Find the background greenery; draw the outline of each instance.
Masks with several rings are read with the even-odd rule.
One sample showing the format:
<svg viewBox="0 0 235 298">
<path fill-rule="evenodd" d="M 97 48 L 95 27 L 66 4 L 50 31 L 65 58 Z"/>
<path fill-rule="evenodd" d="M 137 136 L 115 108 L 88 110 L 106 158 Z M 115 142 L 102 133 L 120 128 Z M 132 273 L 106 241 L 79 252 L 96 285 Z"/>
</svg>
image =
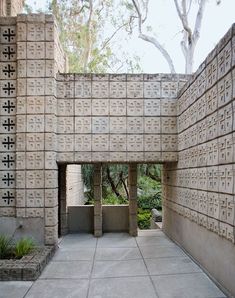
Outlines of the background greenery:
<svg viewBox="0 0 235 298">
<path fill-rule="evenodd" d="M 153 164 L 143 164 L 138 166 L 137 192 L 138 212 L 138 225 L 140 229 L 146 229 L 150 228 L 151 210 L 154 208 L 160 210 L 162 209 L 161 200 L 161 165 Z M 118 164 L 116 165 L 103 165 L 102 170 L 102 188 L 103 196 L 102 203 L 107 205 L 128 204 L 129 195 L 128 192 L 128 166 Z M 86 204 L 93 204 L 94 191 L 93 186 L 93 165 L 82 165 L 82 173 L 85 186 L 85 190 Z"/>
</svg>

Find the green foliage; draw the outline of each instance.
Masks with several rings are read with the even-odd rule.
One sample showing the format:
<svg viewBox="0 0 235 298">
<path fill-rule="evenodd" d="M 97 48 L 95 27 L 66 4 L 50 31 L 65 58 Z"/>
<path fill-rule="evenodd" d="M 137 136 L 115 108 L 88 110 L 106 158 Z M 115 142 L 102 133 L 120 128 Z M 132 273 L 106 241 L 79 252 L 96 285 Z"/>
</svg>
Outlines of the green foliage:
<svg viewBox="0 0 235 298">
<path fill-rule="evenodd" d="M 108 71 L 116 72 L 121 70 L 120 66 L 129 66 L 129 70 L 140 71 L 140 68 L 138 58 L 134 57 L 129 58 L 129 53 L 123 53 L 120 60 L 113 51 L 114 43 L 117 39 L 118 33 L 123 32 L 125 28 L 126 24 L 122 15 L 117 14 L 115 7 L 115 0 L 99 0 L 95 1 L 81 0 L 52 0 L 49 8 L 56 18 L 60 32 L 60 40 L 69 60 L 69 72 L 81 72 L 104 73 Z"/>
<path fill-rule="evenodd" d="M 8 237 L 10 236 L 0 235 L 0 259 L 4 259 L 9 257 L 12 253 L 12 238 Z"/>
<path fill-rule="evenodd" d="M 93 183 L 94 168 L 93 165 L 87 164 L 85 164 L 81 166 L 82 175 L 83 183 L 84 181 L 85 191 L 85 197 L 86 197 L 88 201 L 92 200 L 94 196 Z"/>
<path fill-rule="evenodd" d="M 33 240 L 29 238 L 22 238 L 16 242 L 14 249 L 14 253 L 16 257 L 16 258 L 20 258 L 28 254 L 35 248 L 35 244 Z"/>
<path fill-rule="evenodd" d="M 151 165 L 143 164 L 138 167 L 137 195 L 138 211 L 138 225 L 140 229 L 150 229 L 151 210 L 154 208 L 161 210 L 161 166 L 152 164 Z M 127 187 L 128 173 L 128 166 L 117 164 L 115 165 L 103 165 L 102 170 L 102 203 L 108 205 L 128 204 L 128 197 L 124 185 Z M 87 204 L 94 204 L 93 177 L 93 165 L 84 165 L 82 167 L 83 179 L 87 190 L 85 194 L 87 198 Z"/>
<path fill-rule="evenodd" d="M 104 199 L 103 197 L 102 204 L 105 205 L 117 205 L 128 204 L 128 200 L 125 198 L 121 197 L 117 197 L 112 193 L 108 194 Z"/>
<path fill-rule="evenodd" d="M 142 208 L 143 209 L 148 209 L 150 210 L 154 208 L 159 209 L 157 210 L 161 209 L 161 183 L 152 179 L 152 178 L 143 175 L 138 178 L 138 195 L 137 199 L 138 207 Z"/>
<path fill-rule="evenodd" d="M 141 229 L 149 229 L 150 227 L 151 211 L 149 210 L 144 210 L 140 208 L 138 208 L 138 213 L 137 217 L 138 227 Z"/>
</svg>

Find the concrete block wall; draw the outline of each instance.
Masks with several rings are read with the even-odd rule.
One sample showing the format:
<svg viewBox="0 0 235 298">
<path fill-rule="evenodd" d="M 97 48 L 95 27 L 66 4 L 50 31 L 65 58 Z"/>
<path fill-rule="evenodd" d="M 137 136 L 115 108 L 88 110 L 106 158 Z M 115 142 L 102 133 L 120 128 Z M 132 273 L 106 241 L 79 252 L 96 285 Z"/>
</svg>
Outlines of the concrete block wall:
<svg viewBox="0 0 235 298">
<path fill-rule="evenodd" d="M 0 18 L 1 28 L 0 32 L 1 48 L 1 90 L 0 94 L 1 116 L 0 134 L 1 142 L 1 154 L 3 165 L 0 169 L 0 176 L 1 202 L 0 215 L 22 219 L 31 218 L 31 225 L 37 225 L 40 218 L 44 226 L 45 243 L 50 244 L 56 243 L 58 235 L 57 231 L 58 219 L 58 175 L 56 159 L 56 134 L 57 130 L 56 111 L 56 87 L 55 74 L 59 71 L 65 71 L 66 62 L 59 46 L 57 31 L 53 16 L 41 14 L 33 14 L 29 15 L 20 15 L 16 17 Z M 57 62 L 58 57 L 60 62 Z"/>
<path fill-rule="evenodd" d="M 177 161 L 177 111 L 176 106 L 177 94 L 188 77 L 183 75 L 163 75 L 159 74 L 153 75 L 142 74 L 136 75 L 121 74 L 117 75 L 111 74 L 100 75 L 92 74 L 57 74 L 57 96 L 58 100 L 57 111 L 57 129 L 58 153 L 57 157 L 59 162 L 130 162 L 164 162 Z"/>
<path fill-rule="evenodd" d="M 103 163 L 114 162 L 130 163 L 130 168 L 138 163 L 149 162 L 163 162 L 164 229 L 166 233 L 184 246 L 213 275 L 227 288 L 234 291 L 235 260 L 234 239 L 235 226 L 234 217 L 234 180 L 235 86 L 235 30 L 233 26 L 193 76 L 156 74 L 152 75 L 144 74 L 135 75 L 123 74 L 65 74 L 67 62 L 60 45 L 55 22 L 51 15 L 33 14 L 0 18 L 0 155 L 1 159 L 0 176 L 0 212 L 1 222 L 0 231 L 7 225 L 12 232 L 23 224 L 23 230 L 26 234 L 30 232 L 40 234 L 39 239 L 47 244 L 56 244 L 58 237 L 58 214 L 59 212 L 61 234 L 68 231 L 67 219 L 68 214 L 65 190 L 65 178 L 66 164 L 79 163 L 94 163 L 99 177 Z M 97 184 L 97 199 L 94 207 L 96 233 L 102 236 L 101 180 Z M 135 213 L 135 202 L 130 207 L 133 226 L 128 227 L 136 234 Z M 209 250 L 200 239 L 208 241 L 213 249 Z M 61 188 L 58 198 L 58 180 Z M 58 179 L 58 163 L 61 169 Z M 216 268 L 214 258 L 219 263 Z M 58 200 L 61 204 L 58 212 Z"/>
<path fill-rule="evenodd" d="M 1 69 L 0 84 L 1 88 L 0 93 L 0 154 L 1 158 L 0 177 L 0 193 L 1 197 L 0 206 L 0 216 L 6 216 L 15 217 L 16 211 L 16 168 L 16 108 L 17 86 L 17 79 L 16 66 L 17 62 L 16 49 L 16 18 L 0 18 L 0 22 L 1 30 L 0 34 L 1 50 L 0 61 Z"/>
<path fill-rule="evenodd" d="M 17 175 L 16 179 L 17 187 L 17 194 L 16 198 L 17 210 L 17 217 L 21 217 L 42 218 L 45 226 L 45 243 L 49 244 L 55 242 L 57 238 L 58 210 L 58 171 L 56 161 L 56 112 L 55 107 L 56 103 L 55 76 L 57 72 L 55 59 L 57 50 L 56 41 L 57 35 L 53 16 L 43 14 L 35 15 L 17 15 L 17 114 L 16 132 L 17 156 L 16 164 L 17 168 Z"/>
<path fill-rule="evenodd" d="M 164 165 L 163 178 L 164 214 L 164 229 L 166 233 L 186 247 L 201 264 L 228 289 L 232 289 L 235 294 L 234 282 L 235 262 L 234 236 L 235 232 L 235 202 L 234 198 L 235 166 L 234 134 L 235 126 L 234 110 L 235 106 L 235 68 L 235 27 L 233 26 L 204 61 L 198 70 L 187 83 L 180 92 L 177 104 L 178 108 L 178 163 Z M 202 246 L 207 243 L 202 243 L 202 239 L 210 239 L 212 233 L 216 234 L 210 251 L 204 246 L 204 254 Z M 225 279 L 219 272 L 227 270 L 225 257 L 231 260 L 230 275 Z M 213 259 L 220 254 L 225 255 L 217 259 L 217 268 L 213 267 Z M 190 235 L 199 232 L 204 235 L 201 239 Z M 191 226 L 191 232 L 183 226 Z M 224 251 L 218 250 L 225 246 Z M 185 243 L 191 241 L 191 246 Z M 173 226 L 179 224 L 180 226 Z"/>
</svg>

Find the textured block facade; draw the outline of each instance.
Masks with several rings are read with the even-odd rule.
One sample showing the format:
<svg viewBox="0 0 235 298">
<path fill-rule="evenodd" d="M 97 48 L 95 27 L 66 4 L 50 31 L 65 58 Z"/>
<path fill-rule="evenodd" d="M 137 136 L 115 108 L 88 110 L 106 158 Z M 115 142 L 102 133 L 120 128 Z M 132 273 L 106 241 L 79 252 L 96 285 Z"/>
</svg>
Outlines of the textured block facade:
<svg viewBox="0 0 235 298">
<path fill-rule="evenodd" d="M 56 83 L 55 76 L 58 71 L 65 71 L 66 61 L 59 44 L 57 30 L 52 16 L 40 14 L 41 15 L 20 15 L 16 17 L 0 18 L 1 29 L 0 33 L 1 47 L 1 90 L 0 94 L 1 112 L 1 126 L 0 131 L 2 164 L 0 169 L 1 181 L 1 205 L 0 212 L 1 216 L 15 216 L 19 218 L 43 218 L 45 225 L 45 243 L 54 243 L 57 238 L 58 211 L 58 200 L 57 196 L 58 190 L 56 155 Z"/>
<path fill-rule="evenodd" d="M 235 40 L 234 31 L 231 29 L 208 56 L 206 60 L 181 91 L 177 102 L 178 110 L 178 164 L 165 164 L 163 180 L 164 185 L 163 189 L 165 209 L 169 208 L 194 222 L 234 243 L 235 224 L 234 177 L 234 163 L 235 159 L 234 142 L 234 106 L 235 54 Z"/>
<path fill-rule="evenodd" d="M 80 163 L 87 162 L 152 162 L 156 161 L 163 162 L 177 161 L 177 107 L 176 103 L 178 90 L 182 87 L 186 80 L 186 76 L 182 75 L 130 75 L 122 74 L 118 75 L 108 74 L 103 75 L 67 74 L 58 74 L 57 79 L 57 162 L 76 162 Z"/>
<path fill-rule="evenodd" d="M 137 75 L 121 74 L 66 74 L 67 61 L 60 45 L 56 25 L 51 15 L 35 14 L 0 18 L 0 211 L 0 217 L 7 222 L 11 219 L 22 221 L 26 232 L 30 230 L 23 220 L 28 219 L 32 226 L 31 230 L 37 231 L 47 244 L 55 244 L 58 239 L 58 224 L 62 235 L 68 231 L 68 215 L 65 188 L 66 164 L 94 163 L 96 172 L 94 217 L 95 235 L 102 235 L 101 179 L 102 163 L 129 163 L 129 189 L 131 193 L 129 209 L 129 230 L 132 235 L 137 234 L 136 213 L 136 163 L 163 163 L 164 228 L 169 235 L 174 228 L 168 224 L 176 219 L 184 224 L 177 226 L 177 234 L 183 237 L 178 241 L 183 243 L 184 235 L 180 234 L 189 222 L 209 237 L 218 237 L 216 244 L 231 246 L 234 251 L 235 219 L 234 182 L 235 152 L 234 146 L 235 124 L 235 30 L 233 26 L 223 38 L 194 75 L 141 74 Z M 222 281 L 217 271 L 206 266 L 230 289 L 230 283 Z M 67 186 L 75 187 L 78 182 L 71 179 Z M 200 248 L 200 240 L 195 240 L 195 247 Z"/>
<path fill-rule="evenodd" d="M 201 251 L 200 239 L 193 239 L 194 245 L 188 249 L 220 281 L 229 289 L 234 290 L 234 281 L 229 277 L 235 275 L 235 269 L 231 265 L 234 259 L 235 217 L 234 183 L 235 157 L 234 141 L 235 131 L 235 32 L 234 25 L 192 76 L 159 74 L 66 74 L 67 61 L 59 43 L 58 32 L 52 15 L 37 14 L 0 18 L 0 214 L 1 222 L 8 224 L 13 234 L 20 226 L 26 234 L 32 231 L 40 236 L 46 244 L 55 244 L 58 239 L 58 225 L 61 234 L 68 233 L 68 213 L 66 195 L 66 164 L 95 163 L 95 177 L 94 232 L 96 236 L 102 236 L 102 163 L 128 163 L 130 200 L 129 209 L 129 232 L 133 235 L 137 235 L 136 208 L 137 187 L 136 187 L 137 163 L 163 163 L 163 180 L 164 228 L 166 233 L 187 247 L 184 240 L 186 234 L 189 239 L 192 235 L 187 230 L 188 225 L 207 239 L 216 237 L 215 250 L 206 258 L 199 258 L 196 251 Z M 227 252 L 231 257 L 228 277 L 225 281 L 219 271 L 225 272 L 224 262 L 217 268 L 211 268 L 212 261 L 207 265 L 207 259 L 214 260 L 220 251 L 216 247 L 230 247 Z M 68 179 L 67 187 L 71 189 L 75 199 L 78 180 Z M 70 169 L 72 176 L 80 171 L 76 165 Z"/>
</svg>

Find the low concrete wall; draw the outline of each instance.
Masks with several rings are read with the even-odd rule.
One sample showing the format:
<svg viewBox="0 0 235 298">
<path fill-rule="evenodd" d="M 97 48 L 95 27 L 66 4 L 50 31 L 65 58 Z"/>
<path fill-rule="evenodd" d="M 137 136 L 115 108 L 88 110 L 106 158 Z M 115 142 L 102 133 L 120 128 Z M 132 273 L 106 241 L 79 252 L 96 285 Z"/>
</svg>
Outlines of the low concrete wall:
<svg viewBox="0 0 235 298">
<path fill-rule="evenodd" d="M 122 231 L 128 232 L 129 228 L 129 205 L 102 205 L 103 225 L 103 232 L 124 232 Z M 68 222 L 69 232 L 86 232 L 93 233 L 94 229 L 94 205 L 83 205 L 79 206 L 68 206 Z"/>
<path fill-rule="evenodd" d="M 232 297 L 235 297 L 235 251 L 234 244 L 227 240 L 180 215 L 168 208 L 164 206 L 163 230 L 169 237 L 179 243 L 189 254 L 193 256 L 210 275 L 223 287 L 229 291 L 232 295 Z"/>
<path fill-rule="evenodd" d="M 129 206 L 127 205 L 104 205 L 102 206 L 103 216 L 103 232 L 128 232 L 129 228 Z"/>
<path fill-rule="evenodd" d="M 68 209 L 68 228 L 69 232 L 75 233 L 76 232 L 84 232 L 93 233 L 94 229 L 94 206 L 92 205 L 83 205 L 79 206 L 69 206 Z"/>
</svg>

